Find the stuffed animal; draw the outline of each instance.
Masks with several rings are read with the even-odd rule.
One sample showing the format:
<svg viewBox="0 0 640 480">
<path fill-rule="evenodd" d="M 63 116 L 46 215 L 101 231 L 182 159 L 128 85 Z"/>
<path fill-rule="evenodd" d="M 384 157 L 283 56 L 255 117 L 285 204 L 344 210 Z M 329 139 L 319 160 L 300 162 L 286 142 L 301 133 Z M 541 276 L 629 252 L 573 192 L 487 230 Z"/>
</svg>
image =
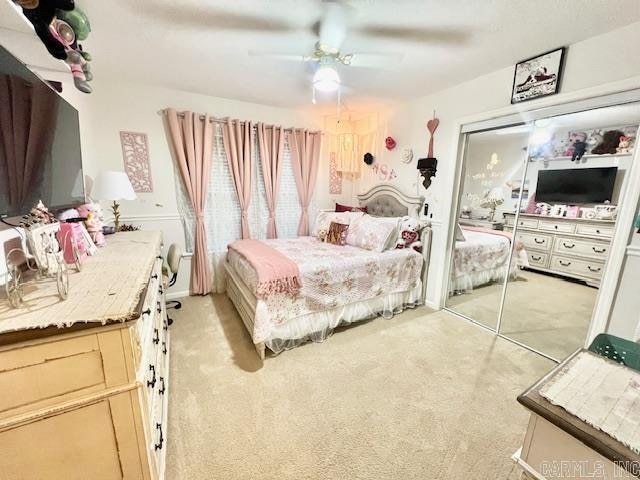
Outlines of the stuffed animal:
<svg viewBox="0 0 640 480">
<path fill-rule="evenodd" d="M 611 130 L 605 132 L 602 140 L 592 151 L 593 154 L 616 154 L 621 138 L 625 135 L 619 130 Z"/>
<path fill-rule="evenodd" d="M 621 136 L 619 144 L 616 150 L 616 153 L 621 154 L 626 154 L 630 153 L 632 149 L 631 144 L 633 137 L 627 136 Z"/>
<path fill-rule="evenodd" d="M 78 41 L 86 39 L 91 29 L 87 16 L 75 5 L 74 0 L 14 0 L 22 9 L 24 15 L 33 25 L 36 33 L 51 55 L 55 58 L 66 61 L 73 75 L 76 88 L 85 93 L 91 93 L 92 89 L 87 83 L 92 77 L 88 63 L 91 59 L 90 55 L 84 51 Z"/>
<path fill-rule="evenodd" d="M 594 148 L 595 148 L 601 143 L 603 138 L 602 131 L 597 129 L 591 131 L 587 139 L 587 150 L 588 152 L 592 152 Z"/>
<path fill-rule="evenodd" d="M 321 242 L 325 242 L 327 237 L 328 233 L 327 229 L 322 228 L 317 230 L 317 237 Z"/>
<path fill-rule="evenodd" d="M 586 152 L 587 146 L 586 142 L 581 140 L 577 140 L 573 145 L 573 151 L 571 157 L 571 162 L 579 162 L 582 158 Z"/>
<path fill-rule="evenodd" d="M 565 149 L 564 156 L 573 157 L 574 153 L 575 145 L 578 142 L 586 142 L 587 138 L 587 134 L 584 132 L 569 132 L 568 137 L 568 142 Z"/>
<path fill-rule="evenodd" d="M 412 248 L 420 253 L 422 249 L 422 243 L 420 240 L 420 233 L 425 228 L 425 224 L 418 219 L 408 216 L 404 216 L 401 221 L 400 229 L 396 245 L 396 249 Z"/>
<path fill-rule="evenodd" d="M 79 216 L 85 218 L 85 226 L 91 238 L 96 246 L 104 246 L 106 242 L 104 237 L 103 230 L 104 223 L 102 216 L 102 209 L 100 205 L 96 203 L 88 203 L 83 205 L 82 205 L 77 208 Z"/>
</svg>

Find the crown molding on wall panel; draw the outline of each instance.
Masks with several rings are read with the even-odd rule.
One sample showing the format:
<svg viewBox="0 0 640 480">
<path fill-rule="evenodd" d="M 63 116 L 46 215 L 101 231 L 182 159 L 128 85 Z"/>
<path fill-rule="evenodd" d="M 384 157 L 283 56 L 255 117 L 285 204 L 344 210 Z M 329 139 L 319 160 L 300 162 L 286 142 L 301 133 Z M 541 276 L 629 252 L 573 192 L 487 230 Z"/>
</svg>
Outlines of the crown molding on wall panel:
<svg viewBox="0 0 640 480">
<path fill-rule="evenodd" d="M 627 256 L 640 257 L 640 245 L 628 245 L 626 251 Z"/>
</svg>

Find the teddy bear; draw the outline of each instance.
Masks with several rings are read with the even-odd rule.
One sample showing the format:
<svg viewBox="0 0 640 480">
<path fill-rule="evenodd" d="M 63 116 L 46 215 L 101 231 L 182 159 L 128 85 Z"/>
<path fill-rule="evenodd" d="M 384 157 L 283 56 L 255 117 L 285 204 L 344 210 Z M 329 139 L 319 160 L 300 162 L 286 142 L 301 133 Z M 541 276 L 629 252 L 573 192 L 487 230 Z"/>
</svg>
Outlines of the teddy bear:
<svg viewBox="0 0 640 480">
<path fill-rule="evenodd" d="M 626 154 L 630 153 L 632 149 L 631 145 L 632 137 L 628 136 L 622 136 L 621 138 L 620 136 L 620 141 L 618 146 L 616 150 L 616 153 L 621 154 Z"/>
<path fill-rule="evenodd" d="M 326 238 L 328 234 L 328 230 L 324 228 L 320 228 L 317 232 L 317 238 L 322 242 L 326 242 Z"/>
<path fill-rule="evenodd" d="M 408 216 L 404 216 L 401 220 L 399 233 L 396 245 L 396 249 L 412 248 L 420 253 L 422 250 L 422 243 L 420 240 L 420 234 L 426 225 L 416 218 Z"/>
<path fill-rule="evenodd" d="M 603 154 L 616 154 L 621 139 L 624 135 L 623 131 L 617 130 L 609 130 L 611 131 L 606 131 L 603 135 L 602 141 L 592 150 L 592 153 L 600 155 Z"/>
</svg>

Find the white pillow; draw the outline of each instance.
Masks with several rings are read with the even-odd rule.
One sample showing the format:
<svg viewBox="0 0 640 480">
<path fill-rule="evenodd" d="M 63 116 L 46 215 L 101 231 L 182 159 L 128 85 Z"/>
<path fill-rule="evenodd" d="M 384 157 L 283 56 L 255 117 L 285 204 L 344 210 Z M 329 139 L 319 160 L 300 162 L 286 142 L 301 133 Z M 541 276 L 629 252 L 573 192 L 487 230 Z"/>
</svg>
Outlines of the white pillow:
<svg viewBox="0 0 640 480">
<path fill-rule="evenodd" d="M 317 237 L 319 230 L 328 231 L 331 223 L 332 222 L 350 225 L 353 220 L 364 215 L 364 212 L 343 212 L 319 211 L 317 216 L 311 235 Z"/>
<path fill-rule="evenodd" d="M 349 228 L 347 239 L 347 244 L 361 248 L 378 252 L 382 252 L 390 248 L 391 244 L 395 245 L 399 223 L 399 217 L 373 217 L 369 215 L 363 215 L 352 222 Z"/>
</svg>

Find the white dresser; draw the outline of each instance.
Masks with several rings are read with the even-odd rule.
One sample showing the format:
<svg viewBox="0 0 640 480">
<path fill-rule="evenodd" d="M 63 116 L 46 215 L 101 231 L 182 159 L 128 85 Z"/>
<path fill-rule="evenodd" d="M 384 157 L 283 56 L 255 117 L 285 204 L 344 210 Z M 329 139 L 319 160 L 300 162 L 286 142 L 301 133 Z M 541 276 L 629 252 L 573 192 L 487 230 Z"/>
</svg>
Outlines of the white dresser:
<svg viewBox="0 0 640 480">
<path fill-rule="evenodd" d="M 108 245 L 86 261 L 81 272 L 71 273 L 69 299 L 62 302 L 48 292 L 55 285 L 45 282 L 27 293 L 25 308 L 12 309 L 0 298 L 0 454 L 0 476 L 3 480 L 24 479 L 163 479 L 167 438 L 168 386 L 170 340 L 163 282 L 160 232 L 121 232 L 108 237 Z"/>
<path fill-rule="evenodd" d="M 530 268 L 582 280 L 593 286 L 599 286 L 605 263 L 609 255 L 610 245 L 614 230 L 615 221 L 578 219 L 524 214 L 519 214 L 516 239 L 524 244 L 527 252 Z M 513 231 L 515 224 L 515 213 L 505 213 L 505 231 Z"/>
</svg>

